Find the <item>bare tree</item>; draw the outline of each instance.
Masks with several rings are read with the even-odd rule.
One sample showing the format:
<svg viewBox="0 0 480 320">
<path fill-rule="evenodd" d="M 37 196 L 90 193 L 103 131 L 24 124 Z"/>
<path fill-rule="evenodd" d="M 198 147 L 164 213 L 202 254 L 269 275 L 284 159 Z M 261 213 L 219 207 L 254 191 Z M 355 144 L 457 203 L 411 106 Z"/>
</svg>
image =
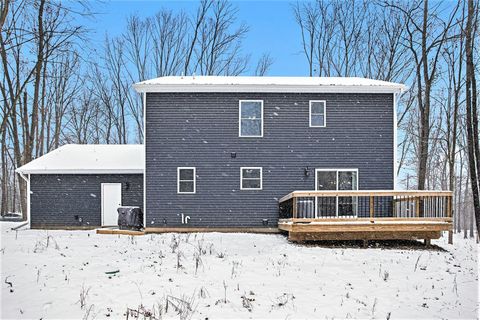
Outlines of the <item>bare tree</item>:
<svg viewBox="0 0 480 320">
<path fill-rule="evenodd" d="M 248 27 L 242 24 L 235 28 L 233 28 L 238 11 L 238 9 L 228 2 L 223 0 L 214 2 L 211 8 L 212 12 L 204 22 L 200 30 L 198 45 L 195 50 L 196 56 L 196 62 L 194 72 L 198 72 L 202 75 L 239 75 L 247 69 L 249 57 L 241 54 L 241 42 L 248 31 Z"/>
<path fill-rule="evenodd" d="M 273 61 L 272 57 L 267 53 L 262 54 L 262 55 L 258 61 L 255 71 L 255 75 L 258 76 L 265 76 L 268 72 L 273 63 Z"/>
<path fill-rule="evenodd" d="M 202 25 L 204 25 L 207 13 L 212 5 L 213 0 L 201 0 L 195 18 L 191 20 L 191 24 L 193 28 L 193 31 L 191 35 L 188 40 L 188 47 L 185 58 L 183 75 L 188 75 L 191 70 L 191 66 L 190 68 L 192 58 L 199 36 Z"/>
<path fill-rule="evenodd" d="M 439 4 L 435 4 L 433 8 L 429 6 L 428 0 L 424 0 L 422 6 L 422 2 L 409 4 L 409 6 L 404 6 L 393 4 L 388 4 L 400 13 L 404 15 L 406 22 L 406 30 L 407 34 L 405 45 L 410 51 L 415 65 L 416 73 L 415 72 L 417 91 L 417 105 L 419 112 L 419 134 L 417 188 L 421 190 L 425 189 L 429 151 L 430 128 L 431 114 L 431 93 L 433 85 L 437 75 L 437 67 L 445 42 L 452 36 L 450 32 L 455 20 L 459 5 L 455 6 L 446 21 L 440 18 L 438 11 Z"/>
<path fill-rule="evenodd" d="M 295 19 L 297 23 L 300 27 L 302 39 L 301 38 L 302 43 L 303 51 L 307 60 L 309 69 L 309 76 L 314 76 L 314 52 L 317 42 L 317 24 L 320 17 L 320 13 L 314 3 L 301 3 L 297 2 L 293 8 Z"/>
<path fill-rule="evenodd" d="M 2 2 L 0 18 L 1 25 L 0 40 L 0 56 L 2 68 L 0 83 L 0 91 L 3 102 L 2 112 L 4 116 L 0 125 L 2 132 L 6 130 L 9 137 L 5 137 L 5 143 L 11 143 L 13 152 L 13 159 L 17 168 L 43 152 L 46 127 L 46 119 L 48 111 L 45 101 L 50 84 L 47 80 L 49 66 L 61 52 L 72 50 L 75 41 L 81 39 L 83 32 L 82 28 L 73 24 L 71 17 L 74 13 L 65 4 L 40 0 L 36 1 L 26 0 L 24 1 L 8 1 Z M 26 215 L 26 187 L 24 183 L 19 183 L 22 212 Z"/>
<path fill-rule="evenodd" d="M 479 136 L 477 101 L 477 90 L 474 59 L 475 38 L 474 34 L 478 29 L 478 1 L 475 6 L 473 0 L 468 0 L 467 20 L 465 32 L 466 64 L 466 120 L 467 140 L 470 178 L 471 186 L 476 222 L 477 231 L 480 230 L 480 197 L 479 193 L 480 173 L 480 159 Z"/>
</svg>

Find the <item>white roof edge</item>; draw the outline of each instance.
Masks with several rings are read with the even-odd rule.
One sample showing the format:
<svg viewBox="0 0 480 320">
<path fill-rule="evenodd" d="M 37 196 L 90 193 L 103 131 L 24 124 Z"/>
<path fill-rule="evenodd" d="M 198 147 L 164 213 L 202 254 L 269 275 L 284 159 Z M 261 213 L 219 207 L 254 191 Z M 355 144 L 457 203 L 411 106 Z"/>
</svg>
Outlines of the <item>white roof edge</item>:
<svg viewBox="0 0 480 320">
<path fill-rule="evenodd" d="M 177 85 L 151 84 L 144 84 L 138 83 L 133 85 L 134 89 L 139 93 L 152 92 L 230 92 L 249 92 L 292 93 L 401 93 L 407 91 L 408 87 L 400 84 L 389 86 L 359 86 L 355 85 L 347 86 L 326 86 L 297 85 L 245 85 L 241 84 L 233 85 L 213 85 L 199 84 Z"/>
<path fill-rule="evenodd" d="M 16 169 L 15 172 L 23 174 L 143 174 L 144 169 L 127 169 L 123 170 L 119 169 L 118 170 L 104 169 L 81 169 L 57 170 L 53 169 L 43 170 L 23 169 L 23 171 L 21 166 L 20 168 Z"/>
<path fill-rule="evenodd" d="M 312 93 L 363 93 L 397 93 L 405 91 L 409 88 L 403 84 L 366 78 L 356 77 L 263 77 L 254 76 L 252 77 L 247 76 L 165 76 L 139 82 L 133 85 L 134 89 L 138 92 L 252 92 L 274 92 L 283 93 L 288 92 L 295 93 L 299 92 Z"/>
</svg>

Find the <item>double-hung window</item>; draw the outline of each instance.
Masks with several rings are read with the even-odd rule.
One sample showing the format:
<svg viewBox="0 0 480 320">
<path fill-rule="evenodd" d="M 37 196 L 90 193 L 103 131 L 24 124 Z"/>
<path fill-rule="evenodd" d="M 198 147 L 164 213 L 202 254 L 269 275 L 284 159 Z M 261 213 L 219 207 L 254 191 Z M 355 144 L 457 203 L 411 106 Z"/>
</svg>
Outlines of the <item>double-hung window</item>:
<svg viewBox="0 0 480 320">
<path fill-rule="evenodd" d="M 322 100 L 311 100 L 309 103 L 309 126 L 312 127 L 326 127 L 326 101 Z"/>
<path fill-rule="evenodd" d="M 244 167 L 240 168 L 240 184 L 241 182 L 240 189 L 243 190 L 261 190 L 262 188 L 262 168 L 260 167 Z"/>
<path fill-rule="evenodd" d="M 177 193 L 182 194 L 194 194 L 196 191 L 196 168 L 194 167 L 178 167 L 177 170 Z"/>
<path fill-rule="evenodd" d="M 239 137 L 263 137 L 263 100 L 239 100 Z"/>
</svg>

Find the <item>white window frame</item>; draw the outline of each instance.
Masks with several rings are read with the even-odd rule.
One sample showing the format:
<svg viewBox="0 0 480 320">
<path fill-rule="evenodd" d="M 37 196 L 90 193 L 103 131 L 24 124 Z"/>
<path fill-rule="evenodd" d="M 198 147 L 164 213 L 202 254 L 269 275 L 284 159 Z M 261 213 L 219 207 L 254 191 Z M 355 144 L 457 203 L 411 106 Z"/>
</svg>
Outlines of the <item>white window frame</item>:
<svg viewBox="0 0 480 320">
<path fill-rule="evenodd" d="M 318 168 L 316 169 L 315 170 L 315 191 L 319 190 L 318 189 L 318 183 L 317 172 L 323 172 L 327 171 L 328 172 L 335 171 L 336 173 L 336 190 L 331 190 L 334 191 L 339 191 L 338 186 L 339 171 L 340 172 L 356 172 L 356 189 L 353 190 L 358 190 L 359 180 L 359 175 L 358 168 L 352 168 L 348 169 L 342 168 L 332 168 L 330 169 Z M 315 217 L 318 218 L 317 213 L 318 197 L 315 197 Z M 338 219 L 338 197 L 337 195 L 336 206 L 336 216 Z M 358 216 L 358 201 L 357 204 L 354 216 L 356 219 Z"/>
<path fill-rule="evenodd" d="M 309 103 L 309 127 L 326 127 L 326 100 L 310 100 Z M 323 125 L 313 125 L 312 122 L 312 103 L 319 103 L 319 102 L 323 103 Z"/>
<path fill-rule="evenodd" d="M 259 138 L 263 137 L 264 133 L 264 101 L 262 100 L 239 100 L 239 114 L 238 123 L 239 133 L 239 137 L 246 138 Z M 241 127 L 242 113 L 241 114 L 242 108 L 242 102 L 260 102 L 261 104 L 261 134 L 259 135 L 242 135 Z"/>
<path fill-rule="evenodd" d="M 177 167 L 177 193 L 180 194 L 195 194 L 196 192 L 196 167 Z M 193 187 L 193 192 L 184 192 L 180 191 L 180 182 L 183 181 L 192 181 L 192 180 L 180 180 L 180 171 L 185 169 L 189 170 L 193 170 Z"/>
<path fill-rule="evenodd" d="M 263 188 L 263 171 L 262 167 L 241 167 L 240 170 L 240 190 L 262 190 Z M 243 170 L 245 169 L 259 169 L 260 171 L 260 188 L 243 188 Z M 254 180 L 258 180 L 255 178 L 246 178 L 244 179 Z"/>
<path fill-rule="evenodd" d="M 341 172 L 356 172 L 357 175 L 356 188 L 355 190 L 358 190 L 359 179 L 359 175 L 358 168 L 326 168 L 328 169 L 322 168 L 316 168 L 315 171 L 315 190 L 317 191 L 318 184 L 317 173 L 317 172 L 326 171 L 336 171 L 336 177 L 337 183 L 335 192 L 336 191 L 338 191 L 338 173 Z"/>
</svg>

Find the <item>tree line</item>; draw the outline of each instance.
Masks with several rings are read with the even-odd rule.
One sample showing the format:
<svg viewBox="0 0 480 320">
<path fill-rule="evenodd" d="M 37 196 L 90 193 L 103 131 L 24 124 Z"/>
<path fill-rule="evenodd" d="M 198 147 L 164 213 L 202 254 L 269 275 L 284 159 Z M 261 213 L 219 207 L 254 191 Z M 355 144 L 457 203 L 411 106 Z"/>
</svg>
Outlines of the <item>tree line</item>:
<svg viewBox="0 0 480 320">
<path fill-rule="evenodd" d="M 160 76 L 177 75 L 266 75 L 274 61 L 270 53 L 263 53 L 257 61 L 253 61 L 251 52 L 246 52 L 242 42 L 249 35 L 249 26 L 237 20 L 238 7 L 227 1 L 201 0 L 192 12 L 163 9 L 147 17 L 132 14 L 123 23 L 120 34 L 114 37 L 105 34 L 101 48 L 91 48 L 90 30 L 78 22 L 96 15 L 89 2 L 66 2 L 43 0 L 5 0 L 0 3 L 0 55 L 2 72 L 0 76 L 1 122 L 1 214 L 11 211 L 25 211 L 26 184 L 14 173 L 14 169 L 66 143 L 139 143 L 143 141 L 143 113 L 141 97 L 132 90 L 132 83 Z M 387 0 L 321 0 L 292 3 L 292 20 L 297 22 L 299 34 L 298 44 L 307 66 L 306 76 L 357 76 L 409 84 L 410 89 L 397 98 L 398 152 L 397 172 L 403 187 L 413 189 L 440 189 L 455 191 L 455 228 L 473 233 L 474 225 L 480 221 L 479 179 L 480 175 L 480 152 L 478 140 L 477 79 L 479 70 L 478 39 L 478 0 L 465 0 L 457 2 L 430 2 L 426 0 L 393 1 Z"/>
</svg>

